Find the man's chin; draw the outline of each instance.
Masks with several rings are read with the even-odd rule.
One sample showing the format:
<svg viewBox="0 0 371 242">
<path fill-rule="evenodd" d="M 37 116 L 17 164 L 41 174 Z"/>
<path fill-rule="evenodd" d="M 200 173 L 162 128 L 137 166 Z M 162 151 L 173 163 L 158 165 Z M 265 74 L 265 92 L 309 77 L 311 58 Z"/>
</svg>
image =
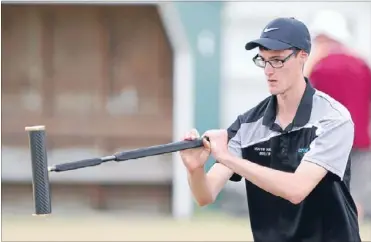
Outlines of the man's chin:
<svg viewBox="0 0 371 242">
<path fill-rule="evenodd" d="M 281 91 L 275 88 L 270 88 L 269 91 L 271 95 L 276 95 L 281 94 Z"/>
</svg>

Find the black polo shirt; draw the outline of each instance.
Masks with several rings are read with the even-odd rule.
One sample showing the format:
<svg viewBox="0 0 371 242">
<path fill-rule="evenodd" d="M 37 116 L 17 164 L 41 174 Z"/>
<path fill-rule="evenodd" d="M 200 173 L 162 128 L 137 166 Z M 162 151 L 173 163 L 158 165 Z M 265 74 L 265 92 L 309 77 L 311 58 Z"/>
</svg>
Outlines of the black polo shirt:
<svg viewBox="0 0 371 242">
<path fill-rule="evenodd" d="M 239 116 L 233 124 L 228 128 L 229 140 L 229 150 L 237 156 L 266 167 L 287 172 L 294 172 L 302 160 L 312 162 L 323 167 L 328 170 L 327 175 L 307 197 L 299 204 L 295 205 L 284 199 L 271 194 L 245 180 L 250 219 L 253 234 L 255 242 L 278 242 L 282 241 L 289 242 L 309 241 L 314 242 L 339 242 L 360 241 L 356 207 L 349 191 L 350 171 L 350 160 L 349 155 L 352 145 L 354 134 L 354 127 L 350 114 L 346 108 L 329 96 L 313 88 L 306 78 L 307 85 L 293 122 L 283 130 L 276 119 L 276 97 L 272 95 L 247 112 Z M 229 180 L 239 181 L 243 178 L 235 173 Z"/>
</svg>

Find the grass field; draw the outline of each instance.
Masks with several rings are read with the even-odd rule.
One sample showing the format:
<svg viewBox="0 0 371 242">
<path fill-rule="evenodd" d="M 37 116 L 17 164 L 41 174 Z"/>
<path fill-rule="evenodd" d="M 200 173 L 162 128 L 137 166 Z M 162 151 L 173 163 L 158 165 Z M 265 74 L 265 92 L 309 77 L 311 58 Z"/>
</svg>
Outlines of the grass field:
<svg viewBox="0 0 371 242">
<path fill-rule="evenodd" d="M 147 217 L 147 218 L 116 214 L 89 214 L 85 216 L 79 215 L 67 217 L 66 215 L 61 216 L 53 215 L 45 217 L 3 215 L 2 222 L 2 241 L 252 241 L 251 233 L 248 220 L 220 215 L 207 215 L 197 216 L 190 221 L 175 221 L 170 218 Z M 363 241 L 371 241 L 371 223 L 366 223 L 362 225 L 361 233 Z"/>
</svg>

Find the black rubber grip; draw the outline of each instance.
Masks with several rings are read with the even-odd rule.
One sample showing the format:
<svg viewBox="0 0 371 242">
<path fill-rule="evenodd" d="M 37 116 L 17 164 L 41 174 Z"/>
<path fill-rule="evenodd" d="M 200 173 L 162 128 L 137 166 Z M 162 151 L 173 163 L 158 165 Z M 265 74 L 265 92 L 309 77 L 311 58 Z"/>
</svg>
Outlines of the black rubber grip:
<svg viewBox="0 0 371 242">
<path fill-rule="evenodd" d="M 103 162 L 101 158 L 93 158 L 91 159 L 82 160 L 68 163 L 67 163 L 56 165 L 52 168 L 52 171 L 59 172 L 65 171 L 78 169 L 91 166 L 95 166 L 99 165 Z"/>
<path fill-rule="evenodd" d="M 176 142 L 160 145 L 143 148 L 136 149 L 123 152 L 115 154 L 116 157 L 116 161 L 121 161 L 140 158 L 145 157 L 157 155 L 168 153 L 175 152 L 187 149 L 195 148 L 203 146 L 203 140 L 201 139 L 195 139 L 197 140 L 186 141 L 182 141 Z"/>
<path fill-rule="evenodd" d="M 51 213 L 51 197 L 49 183 L 49 176 L 47 168 L 47 164 L 46 139 L 45 130 L 33 130 L 29 132 L 29 140 L 31 156 L 32 168 L 32 176 L 33 194 L 35 206 L 35 215 L 42 215 Z"/>
</svg>

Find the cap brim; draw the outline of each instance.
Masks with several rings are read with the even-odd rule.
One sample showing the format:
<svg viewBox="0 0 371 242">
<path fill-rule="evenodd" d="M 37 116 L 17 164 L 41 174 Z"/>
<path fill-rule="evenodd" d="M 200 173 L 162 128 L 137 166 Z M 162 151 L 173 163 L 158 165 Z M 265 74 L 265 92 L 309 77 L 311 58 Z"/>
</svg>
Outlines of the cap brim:
<svg viewBox="0 0 371 242">
<path fill-rule="evenodd" d="M 283 42 L 277 40 L 265 38 L 262 38 L 248 42 L 245 46 L 245 50 L 250 50 L 260 46 L 271 50 L 282 50 L 292 48 L 292 46 Z"/>
</svg>

